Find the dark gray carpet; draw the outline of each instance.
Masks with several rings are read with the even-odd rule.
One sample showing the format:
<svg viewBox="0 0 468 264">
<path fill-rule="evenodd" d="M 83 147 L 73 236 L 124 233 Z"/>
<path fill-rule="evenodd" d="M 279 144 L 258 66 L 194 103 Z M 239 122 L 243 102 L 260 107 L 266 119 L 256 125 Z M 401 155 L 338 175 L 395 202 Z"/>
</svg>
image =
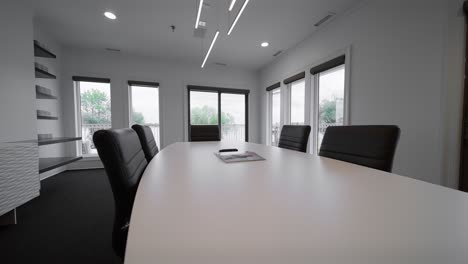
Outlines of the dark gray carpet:
<svg viewBox="0 0 468 264">
<path fill-rule="evenodd" d="M 114 263 L 118 262 L 114 255 L 111 245 L 111 238 L 114 209 L 112 193 L 104 170 L 86 170 L 82 171 L 68 171 L 52 177 L 41 182 L 41 195 L 35 199 L 17 209 L 18 225 L 0 227 L 0 263 L 6 264 L 13 263 Z"/>
</svg>

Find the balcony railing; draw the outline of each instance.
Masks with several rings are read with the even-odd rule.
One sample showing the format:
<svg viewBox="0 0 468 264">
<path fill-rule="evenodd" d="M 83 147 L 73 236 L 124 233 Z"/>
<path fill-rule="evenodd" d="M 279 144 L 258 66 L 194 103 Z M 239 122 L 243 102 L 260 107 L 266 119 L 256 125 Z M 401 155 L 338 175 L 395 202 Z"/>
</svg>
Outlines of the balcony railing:
<svg viewBox="0 0 468 264">
<path fill-rule="evenodd" d="M 94 133 L 99 130 L 109 129 L 111 128 L 111 124 L 82 124 L 82 154 L 84 155 L 97 154 L 97 151 L 94 145 L 92 138 Z M 159 124 L 144 124 L 150 127 L 158 145 L 160 148 L 160 129 Z"/>
<path fill-rule="evenodd" d="M 319 132 L 320 134 L 324 134 L 327 128 L 331 126 L 341 126 L 344 124 L 340 123 L 320 123 L 319 126 Z"/>
<path fill-rule="evenodd" d="M 245 125 L 222 125 L 222 140 L 231 141 L 240 141 L 244 142 L 245 140 Z"/>
<path fill-rule="evenodd" d="M 319 140 L 319 146 L 321 142 L 324 134 L 327 128 L 331 126 L 339 126 L 344 125 L 341 123 L 320 123 L 319 126 L 318 136 Z M 277 146 L 278 144 L 280 133 L 280 127 L 279 125 L 276 125 L 272 126 L 271 134 L 271 138 L 272 142 L 271 142 L 273 146 Z"/>
</svg>

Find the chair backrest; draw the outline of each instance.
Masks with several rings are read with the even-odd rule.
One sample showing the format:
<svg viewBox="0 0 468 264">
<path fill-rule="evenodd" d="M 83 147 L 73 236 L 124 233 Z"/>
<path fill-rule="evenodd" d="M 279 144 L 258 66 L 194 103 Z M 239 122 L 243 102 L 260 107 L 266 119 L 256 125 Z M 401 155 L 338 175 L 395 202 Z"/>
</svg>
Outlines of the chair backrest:
<svg viewBox="0 0 468 264">
<path fill-rule="evenodd" d="M 391 172 L 394 156 L 399 138 L 400 132 L 399 127 L 392 125 L 373 125 L 369 126 L 344 126 L 328 127 L 325 133 L 320 150 L 319 155 L 325 157 L 331 158 L 356 164 L 384 171 Z"/>
<path fill-rule="evenodd" d="M 136 124 L 132 126 L 132 128 L 136 132 L 138 136 L 144 153 L 148 163 L 149 163 L 156 154 L 158 154 L 159 150 L 151 129 L 149 126 L 138 125 Z"/>
<path fill-rule="evenodd" d="M 191 125 L 190 128 L 190 141 L 194 142 L 201 141 L 220 141 L 220 133 L 219 126 L 217 125 Z"/>
<path fill-rule="evenodd" d="M 284 125 L 281 131 L 280 138 L 278 143 L 278 147 L 298 151 L 306 153 L 307 147 L 309 136 L 311 130 L 311 126 L 306 126 Z"/>
<path fill-rule="evenodd" d="M 133 205 L 139 182 L 147 164 L 138 136 L 134 130 L 129 129 L 119 129 L 101 130 L 94 133 L 93 140 L 98 152 L 100 158 L 103 164 L 111 186 L 115 203 L 115 214 L 113 236 L 113 247 L 117 254 L 122 257 L 125 251 L 126 239 L 126 235 L 122 231 L 129 222 Z"/>
</svg>

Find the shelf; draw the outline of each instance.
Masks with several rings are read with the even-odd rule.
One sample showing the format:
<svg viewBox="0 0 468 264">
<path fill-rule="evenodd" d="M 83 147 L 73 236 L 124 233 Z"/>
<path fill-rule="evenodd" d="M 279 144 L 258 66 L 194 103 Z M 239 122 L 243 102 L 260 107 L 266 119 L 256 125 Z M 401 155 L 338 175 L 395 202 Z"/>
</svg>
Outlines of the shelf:
<svg viewBox="0 0 468 264">
<path fill-rule="evenodd" d="M 56 76 L 52 74 L 40 69 L 35 67 L 35 76 L 36 78 L 51 79 L 56 79 Z"/>
<path fill-rule="evenodd" d="M 36 143 L 40 146 L 45 145 L 60 143 L 76 141 L 82 140 L 82 138 L 80 137 L 55 137 L 53 138 L 37 140 L 29 140 L 10 142 L 13 143 Z"/>
<path fill-rule="evenodd" d="M 47 116 L 37 115 L 37 119 L 46 120 L 58 120 L 58 117 L 51 116 Z"/>
<path fill-rule="evenodd" d="M 54 144 L 68 142 L 74 141 L 78 141 L 82 139 L 81 137 L 53 137 L 55 138 L 43 139 L 37 141 L 39 146 L 44 145 Z"/>
<path fill-rule="evenodd" d="M 43 47 L 39 45 L 38 41 L 36 40 L 34 40 L 34 56 L 38 57 L 49 58 L 56 58 L 56 55 L 51 52 Z"/>
<path fill-rule="evenodd" d="M 54 96 L 49 94 L 41 93 L 36 91 L 36 99 L 53 99 L 55 100 L 59 98 L 56 96 Z"/>
<path fill-rule="evenodd" d="M 39 161 L 39 173 L 43 173 L 51 170 L 68 164 L 79 160 L 83 158 L 81 157 L 56 157 L 52 158 L 40 158 Z"/>
</svg>

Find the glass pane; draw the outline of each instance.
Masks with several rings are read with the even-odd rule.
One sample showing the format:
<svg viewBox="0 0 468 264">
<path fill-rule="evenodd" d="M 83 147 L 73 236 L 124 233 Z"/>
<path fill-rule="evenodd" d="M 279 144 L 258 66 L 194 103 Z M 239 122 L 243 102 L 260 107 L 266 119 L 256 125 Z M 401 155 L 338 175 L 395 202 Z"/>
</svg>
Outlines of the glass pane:
<svg viewBox="0 0 468 264">
<path fill-rule="evenodd" d="M 82 155 L 97 155 L 97 151 L 93 143 L 92 137 L 94 133 L 99 130 L 111 128 L 111 101 L 110 84 L 106 83 L 83 82 L 79 82 L 81 118 L 82 146 Z"/>
<path fill-rule="evenodd" d="M 293 82 L 291 85 L 291 125 L 301 125 L 305 124 L 305 80 L 298 80 L 300 81 Z"/>
<path fill-rule="evenodd" d="M 223 93 L 221 96 L 221 120 L 222 140 L 233 141 L 238 141 L 245 142 L 246 137 L 245 136 L 246 129 L 245 114 L 245 95 L 241 94 L 227 94 Z"/>
<path fill-rule="evenodd" d="M 345 70 L 344 65 L 319 73 L 319 87 L 318 91 L 319 95 L 319 116 L 318 120 L 319 122 L 318 126 L 319 128 L 317 146 L 320 147 L 326 128 L 330 126 L 340 126 L 344 125 L 344 103 L 345 81 Z"/>
<path fill-rule="evenodd" d="M 273 146 L 277 146 L 279 138 L 281 117 L 281 94 L 280 89 L 276 89 L 272 91 L 272 106 L 271 111 L 272 109 L 271 118 L 272 116 L 271 125 L 271 134 L 272 132 L 271 139 L 271 143 Z"/>
<path fill-rule="evenodd" d="M 218 93 L 214 92 L 208 92 L 190 91 L 190 125 L 218 125 Z"/>
<path fill-rule="evenodd" d="M 132 108 L 131 113 L 131 125 L 136 124 L 145 125 L 150 127 L 152 131 L 158 147 L 160 147 L 160 134 L 159 111 L 159 88 L 154 87 L 131 86 L 131 96 L 132 100 L 131 104 Z"/>
</svg>

